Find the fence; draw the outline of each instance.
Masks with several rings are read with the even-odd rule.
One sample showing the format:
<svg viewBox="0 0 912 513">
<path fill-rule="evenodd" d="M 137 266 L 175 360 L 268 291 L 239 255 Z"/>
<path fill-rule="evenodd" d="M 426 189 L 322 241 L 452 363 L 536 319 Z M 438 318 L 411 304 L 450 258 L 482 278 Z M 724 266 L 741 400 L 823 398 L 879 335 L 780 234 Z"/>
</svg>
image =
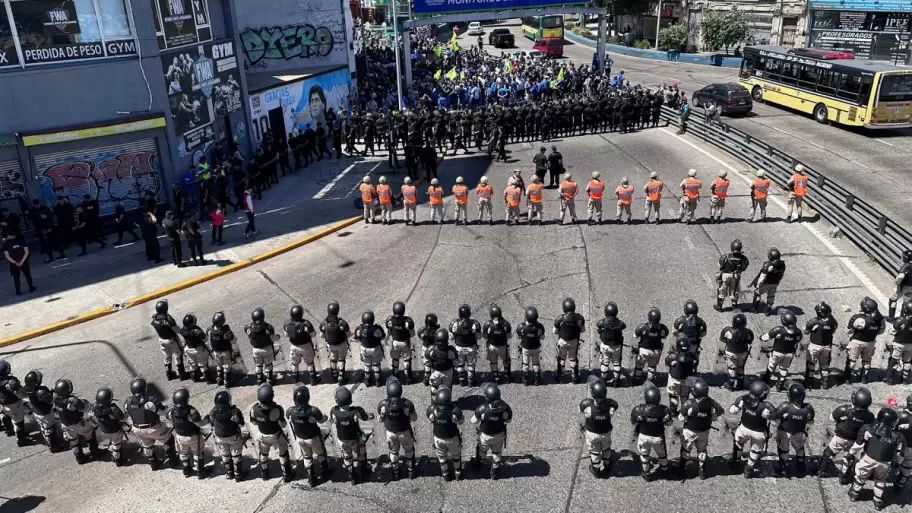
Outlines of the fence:
<svg viewBox="0 0 912 513">
<path fill-rule="evenodd" d="M 891 219 L 820 172 L 762 141 L 728 125 L 708 124 L 704 115 L 692 110 L 687 123 L 687 132 L 727 152 L 756 169 L 762 169 L 777 186 L 785 188 L 795 166 L 801 162 L 809 178 L 808 192 L 806 203 L 830 223 L 837 227 L 850 239 L 891 274 L 896 274 L 901 266 L 903 250 L 912 248 L 912 234 Z M 679 113 L 671 108 L 663 107 L 662 118 L 679 127 Z"/>
</svg>

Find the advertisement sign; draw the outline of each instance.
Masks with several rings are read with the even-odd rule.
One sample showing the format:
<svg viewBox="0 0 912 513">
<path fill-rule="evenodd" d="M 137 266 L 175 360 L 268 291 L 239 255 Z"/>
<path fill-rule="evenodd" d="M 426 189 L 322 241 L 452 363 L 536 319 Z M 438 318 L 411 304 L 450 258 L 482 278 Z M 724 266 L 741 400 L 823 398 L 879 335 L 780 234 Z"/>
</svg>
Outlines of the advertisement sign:
<svg viewBox="0 0 912 513">
<path fill-rule="evenodd" d="M 42 19 L 45 35 L 51 37 L 61 35 L 79 34 L 81 32 L 76 12 L 76 8 L 74 2 L 70 0 L 64 0 L 66 1 L 49 3 L 48 9 L 44 13 Z"/>
<path fill-rule="evenodd" d="M 347 68 L 342 68 L 334 71 L 250 95 L 251 118 L 254 125 L 254 132 L 257 142 L 261 140 L 264 133 L 271 129 L 269 113 L 275 109 L 282 109 L 286 134 L 290 132 L 303 131 L 308 125 L 315 129 L 318 122 L 327 127 L 325 113 L 327 109 L 332 109 L 336 112 L 345 112 L 348 108 L 348 102 L 350 91 L 350 76 Z"/>
<path fill-rule="evenodd" d="M 912 12 L 912 3 L 896 1 L 864 0 L 833 0 L 813 1 L 809 1 L 809 9 L 822 9 L 837 10 L 860 11 L 906 12 Z"/>
<path fill-rule="evenodd" d="M 473 11 L 494 10 L 525 9 L 557 5 L 581 5 L 587 2 L 536 0 L 414 0 L 413 13 L 426 14 L 447 13 Z"/>
<path fill-rule="evenodd" d="M 23 54 L 26 64 L 49 63 L 91 58 L 133 55 L 137 54 L 135 41 L 129 40 L 113 41 L 104 44 L 100 42 L 86 43 L 60 44 L 54 46 L 41 48 L 23 49 Z M 105 47 L 108 50 L 106 54 Z"/>
<path fill-rule="evenodd" d="M 33 146 L 94 138 L 133 132 L 164 127 L 166 126 L 166 119 L 161 117 L 150 119 L 104 126 L 71 130 L 51 133 L 31 135 L 23 135 L 22 138 L 24 146 Z"/>
<path fill-rule="evenodd" d="M 151 0 L 155 18 L 154 22 L 158 38 L 159 48 L 163 50 L 185 46 L 207 41 L 212 39 L 207 0 Z"/>
</svg>

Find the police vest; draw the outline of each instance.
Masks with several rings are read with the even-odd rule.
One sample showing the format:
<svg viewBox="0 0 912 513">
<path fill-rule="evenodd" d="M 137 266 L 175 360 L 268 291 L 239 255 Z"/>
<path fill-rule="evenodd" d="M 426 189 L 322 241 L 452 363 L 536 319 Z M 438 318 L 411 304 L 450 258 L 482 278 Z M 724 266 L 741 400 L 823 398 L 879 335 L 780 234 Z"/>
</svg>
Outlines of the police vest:
<svg viewBox="0 0 912 513">
<path fill-rule="evenodd" d="M 642 404 L 635 408 L 634 414 L 638 416 L 642 419 L 637 425 L 638 432 L 643 435 L 653 437 L 665 437 L 665 426 L 664 422 L 668 412 L 668 408 L 660 404 L 656 405 Z"/>
<path fill-rule="evenodd" d="M 583 410 L 589 408 L 589 413 L 585 416 L 584 427 L 586 431 L 598 434 L 603 434 L 610 433 L 613 429 L 611 414 L 611 405 L 609 399 L 585 399 L 583 402 Z"/>
<path fill-rule="evenodd" d="M 217 406 L 209 412 L 209 419 L 213 426 L 213 431 L 216 437 L 223 438 L 232 437 L 240 433 L 239 424 L 237 421 L 243 419 L 241 412 L 235 406 Z"/>
<path fill-rule="evenodd" d="M 409 400 L 401 398 L 389 398 L 380 403 L 384 412 L 383 418 L 384 426 L 387 431 L 397 433 L 411 430 L 410 414 L 415 411 L 414 406 Z"/>
<path fill-rule="evenodd" d="M 52 413 L 53 409 L 53 395 L 48 388 L 44 386 L 40 386 L 30 393 L 28 397 L 32 410 L 41 415 L 48 415 Z M 1 384 L 0 388 L 4 388 Z"/>
<path fill-rule="evenodd" d="M 809 321 L 806 327 L 810 334 L 810 343 L 822 346 L 831 346 L 837 325 L 836 321 L 831 316 L 824 319 L 816 318 Z"/>
<path fill-rule="evenodd" d="M 77 424 L 83 420 L 84 414 L 81 408 L 75 411 L 70 410 L 68 407 L 68 403 L 72 400 L 79 401 L 79 399 L 74 396 L 59 396 L 54 398 L 54 404 L 59 419 L 62 425 L 68 426 Z"/>
<path fill-rule="evenodd" d="M 248 325 L 246 331 L 248 334 L 249 341 L 252 347 L 258 349 L 263 349 L 272 346 L 273 342 L 270 329 L 271 327 L 268 323 L 262 322 L 256 322 Z"/>
<path fill-rule="evenodd" d="M 300 439 L 305 440 L 311 439 L 322 436 L 319 426 L 316 422 L 313 406 L 308 405 L 306 406 L 295 406 L 290 409 L 289 413 L 289 417 L 292 430 L 295 436 Z"/>
<path fill-rule="evenodd" d="M 205 333 L 197 326 L 190 328 L 183 327 L 180 331 L 181 335 L 184 337 L 187 347 L 193 349 L 198 348 L 205 345 L 204 339 Z"/>
<path fill-rule="evenodd" d="M 378 336 L 377 324 L 361 324 L 359 331 L 359 342 L 363 348 L 374 348 L 379 347 L 382 343 L 382 337 Z"/>
<path fill-rule="evenodd" d="M 623 344 L 624 339 L 623 332 L 623 323 L 615 317 L 606 317 L 597 326 L 601 342 L 608 346 L 615 346 Z"/>
<path fill-rule="evenodd" d="M 679 332 L 685 335 L 690 342 L 695 345 L 699 345 L 701 341 L 701 336 L 705 331 L 705 322 L 699 317 L 695 315 L 688 315 L 680 317 L 676 322 L 676 325 Z"/>
<path fill-rule="evenodd" d="M 755 400 L 750 394 L 743 396 L 743 408 L 741 418 L 741 424 L 747 429 L 763 433 L 766 433 L 768 429 L 768 420 L 762 416 L 764 410 L 767 409 L 767 404 L 763 401 Z"/>
<path fill-rule="evenodd" d="M 176 334 L 171 323 L 171 317 L 167 314 L 155 314 L 152 319 L 152 325 L 160 339 L 172 339 L 176 337 Z"/>
<path fill-rule="evenodd" d="M 855 320 L 859 318 L 864 318 L 865 322 L 865 327 L 860 330 L 855 329 L 853 334 L 852 339 L 864 342 L 874 342 L 880 330 L 882 320 L 882 316 L 878 313 L 872 314 L 857 314 L 850 319 L 849 324 L 850 327 L 854 327 Z"/>
<path fill-rule="evenodd" d="M 753 340 L 753 333 L 748 328 L 739 328 L 737 329 L 730 327 L 723 328 L 722 337 L 726 342 L 726 346 L 725 350 L 731 353 L 740 354 L 747 352 L 751 343 Z M 727 338 L 725 334 L 731 334 L 731 339 Z"/>
<path fill-rule="evenodd" d="M 284 332 L 292 345 L 301 346 L 312 344 L 312 340 L 308 324 L 306 321 L 290 321 L 284 325 Z"/>
<path fill-rule="evenodd" d="M 459 436 L 459 425 L 452 419 L 457 415 L 458 408 L 451 405 L 432 405 L 429 409 L 433 415 L 432 424 L 434 437 L 441 439 L 450 439 Z"/>
<path fill-rule="evenodd" d="M 282 416 L 282 411 L 280 406 L 274 404 L 269 406 L 265 406 L 257 402 L 251 409 L 251 419 L 257 426 L 260 433 L 264 435 L 273 435 L 278 433 L 282 430 L 279 421 Z"/>
<path fill-rule="evenodd" d="M 18 396 L 14 391 L 19 389 L 20 385 L 18 379 L 10 376 L 5 378 L 0 378 L 0 404 L 5 405 L 12 405 L 22 400 Z"/>
<path fill-rule="evenodd" d="M 745 259 L 744 259 L 743 255 L 736 253 L 729 253 L 723 260 L 720 269 L 723 273 L 730 273 L 741 272 L 744 268 Z"/>
<path fill-rule="evenodd" d="M 675 365 L 669 367 L 669 375 L 674 378 L 680 381 L 684 380 L 695 373 L 697 362 L 689 351 L 685 350 L 686 351 L 679 351 L 674 354 L 674 359 Z"/>
<path fill-rule="evenodd" d="M 908 286 L 912 286 L 912 262 L 904 264 L 901 268 L 899 272 L 905 275 L 901 285 Z"/>
<path fill-rule="evenodd" d="M 782 420 L 779 425 L 779 429 L 787 433 L 792 434 L 802 433 L 806 431 L 808 422 L 813 420 L 813 410 L 810 406 L 806 404 L 800 407 L 790 403 L 786 405 L 786 413 L 787 417 Z"/>
<path fill-rule="evenodd" d="M 506 424 L 512 413 L 508 405 L 503 400 L 498 400 L 484 405 L 478 408 L 475 415 L 480 420 L 479 429 L 481 433 L 490 436 L 501 434 L 506 432 Z"/>
<path fill-rule="evenodd" d="M 663 347 L 662 339 L 667 335 L 667 328 L 663 325 L 659 323 L 654 324 L 644 323 L 636 330 L 640 340 L 639 344 L 641 348 L 651 350 L 661 350 Z"/>
<path fill-rule="evenodd" d="M 360 440 L 362 432 L 358 420 L 359 414 L 359 410 L 353 409 L 345 409 L 338 407 L 334 407 L 331 414 L 334 420 L 337 436 L 340 441 L 353 441 Z"/>
<path fill-rule="evenodd" d="M 419 329 L 417 334 L 422 342 L 423 347 L 427 348 L 434 345 L 436 332 L 440 328 L 438 324 L 437 326 L 425 326 Z"/>
<path fill-rule="evenodd" d="M 226 326 L 216 327 L 218 326 L 211 326 L 208 332 L 209 339 L 211 346 L 213 352 L 228 352 L 232 350 L 231 337 L 229 336 L 230 328 Z"/>
<path fill-rule="evenodd" d="M 487 323 L 486 338 L 489 345 L 498 347 L 502 347 L 507 344 L 508 336 L 508 328 L 505 326 L 502 318 L 496 318 L 498 319 L 493 319 Z"/>
<path fill-rule="evenodd" d="M 145 404 L 149 402 L 149 398 L 141 395 L 133 395 L 128 401 L 126 405 L 126 412 L 130 417 L 134 426 L 150 426 L 158 424 L 160 420 L 159 414 L 155 411 L 149 410 L 145 408 Z"/>
<path fill-rule="evenodd" d="M 767 271 L 766 276 L 764 280 L 764 284 L 774 285 L 775 284 L 779 284 L 784 274 L 785 268 L 785 262 L 781 260 L 778 260 L 774 262 L 765 262 L 763 265 L 763 269 Z M 773 270 L 769 270 L 771 266 Z"/>
<path fill-rule="evenodd" d="M 579 315 L 575 313 L 564 313 L 558 320 L 558 334 L 561 339 L 567 341 L 579 339 L 581 331 L 580 324 L 581 320 Z"/>
<path fill-rule="evenodd" d="M 795 352 L 799 343 L 803 338 L 803 334 L 797 327 L 791 326 L 776 326 L 769 334 L 774 337 L 773 346 L 773 351 L 785 354 L 790 354 Z"/>
<path fill-rule="evenodd" d="M 520 344 L 523 349 L 539 349 L 541 346 L 540 330 L 536 323 L 524 322 L 520 328 Z"/>
<path fill-rule="evenodd" d="M 108 434 L 113 434 L 121 431 L 122 429 L 120 419 L 117 418 L 114 413 L 116 407 L 112 405 L 106 405 L 96 404 L 94 408 L 94 415 L 102 432 Z"/>
<path fill-rule="evenodd" d="M 411 337 L 411 332 L 409 327 L 414 325 L 410 318 L 403 316 L 397 316 L 395 315 L 389 318 L 389 332 L 392 340 L 402 342 L 408 342 Z"/>
<path fill-rule="evenodd" d="M 199 426 L 193 422 L 192 418 L 194 414 L 198 415 L 192 407 L 184 405 L 179 406 L 174 406 L 170 412 L 170 418 L 174 431 L 179 435 L 188 437 L 197 435 L 201 432 Z"/>
<path fill-rule="evenodd" d="M 894 342 L 902 345 L 912 344 L 912 317 L 904 317 L 894 324 L 895 335 L 894 336 Z"/>
<path fill-rule="evenodd" d="M 328 316 L 324 321 L 323 330 L 322 330 L 327 343 L 331 345 L 337 345 L 345 342 L 346 338 L 345 333 L 342 327 L 341 319 L 335 316 Z"/>
<path fill-rule="evenodd" d="M 453 369 L 453 362 L 450 356 L 450 351 L 448 347 L 444 348 L 433 346 L 426 353 L 432 369 L 439 372 L 444 372 Z"/>
<path fill-rule="evenodd" d="M 856 440 L 861 429 L 866 424 L 874 423 L 876 416 L 867 409 L 856 409 L 848 405 L 844 405 L 837 408 L 832 415 L 836 421 L 834 429 L 834 433 L 838 436 L 850 440 Z"/>
<path fill-rule="evenodd" d="M 871 429 L 872 437 L 867 440 L 864 449 L 866 455 L 878 462 L 883 463 L 887 463 L 891 461 L 895 458 L 898 447 L 901 441 L 899 434 L 880 424 L 875 424 Z"/>
<path fill-rule="evenodd" d="M 477 345 L 477 341 L 475 333 L 473 331 L 474 321 L 470 319 L 457 319 L 453 324 L 454 343 L 458 346 L 463 347 L 471 347 Z"/>
<path fill-rule="evenodd" d="M 900 426 L 899 432 L 905 436 L 905 445 L 908 447 L 912 446 L 912 412 L 906 409 L 899 412 L 897 426 Z"/>
<path fill-rule="evenodd" d="M 684 428 L 697 433 L 705 432 L 709 430 L 712 424 L 714 411 L 716 406 L 711 398 L 707 397 L 700 397 L 702 398 L 688 400 L 683 406 L 682 410 L 685 417 Z"/>
</svg>

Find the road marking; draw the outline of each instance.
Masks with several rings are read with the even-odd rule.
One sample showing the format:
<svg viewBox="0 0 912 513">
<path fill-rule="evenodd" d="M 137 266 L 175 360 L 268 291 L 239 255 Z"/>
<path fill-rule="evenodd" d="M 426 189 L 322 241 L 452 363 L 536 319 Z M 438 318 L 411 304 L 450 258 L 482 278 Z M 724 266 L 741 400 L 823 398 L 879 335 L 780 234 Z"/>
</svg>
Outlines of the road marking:
<svg viewBox="0 0 912 513">
<path fill-rule="evenodd" d="M 763 125 L 766 126 L 772 129 L 787 135 L 792 135 L 790 132 L 780 129 L 779 128 L 767 125 Z"/>
<path fill-rule="evenodd" d="M 257 214 L 259 215 L 263 215 L 281 211 L 286 210 L 292 208 L 294 208 L 294 205 L 290 205 L 292 206 L 287 206 L 274 209 L 259 213 Z"/>
<path fill-rule="evenodd" d="M 876 141 L 889 146 L 894 147 L 894 145 L 886 141 L 879 139 L 875 139 Z"/>
<path fill-rule="evenodd" d="M 339 173 L 335 178 L 331 181 L 312 198 L 314 199 L 320 199 L 324 196 L 349 172 L 356 166 L 356 164 L 352 164 Z"/>
<path fill-rule="evenodd" d="M 67 262 L 59 265 L 55 265 L 51 267 L 53 268 L 59 268 L 71 265 L 71 262 Z"/>
<path fill-rule="evenodd" d="M 888 299 L 864 273 L 856 264 L 843 254 L 843 252 L 825 235 L 815 228 L 806 223 L 799 223 L 810 232 L 829 250 L 836 256 L 839 260 L 869 291 L 872 295 L 881 305 L 888 305 Z M 726 168 L 743 179 L 746 183 L 751 184 L 751 179 L 745 176 L 738 170 L 706 150 L 662 127 L 660 130 L 693 148 Z M 770 196 L 771 200 L 784 210 L 787 210 L 787 205 L 777 196 Z"/>
<path fill-rule="evenodd" d="M 1 460 L 0 461 L 0 465 L 2 465 L 9 462 L 11 459 L 12 458 L 8 457 Z"/>
</svg>

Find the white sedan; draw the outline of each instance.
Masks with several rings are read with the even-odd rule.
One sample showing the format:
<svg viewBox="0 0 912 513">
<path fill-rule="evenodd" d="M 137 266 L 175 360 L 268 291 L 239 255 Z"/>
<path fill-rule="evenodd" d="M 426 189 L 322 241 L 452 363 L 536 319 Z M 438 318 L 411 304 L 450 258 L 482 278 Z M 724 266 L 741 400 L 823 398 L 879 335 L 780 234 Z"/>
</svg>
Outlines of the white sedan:
<svg viewBox="0 0 912 513">
<path fill-rule="evenodd" d="M 471 22 L 468 26 L 467 35 L 483 35 L 484 31 L 480 22 Z"/>
<path fill-rule="evenodd" d="M 543 55 L 540 51 L 532 49 L 534 50 L 524 50 L 518 51 L 513 54 L 515 59 L 522 60 L 527 60 L 538 61 L 543 59 Z"/>
</svg>

